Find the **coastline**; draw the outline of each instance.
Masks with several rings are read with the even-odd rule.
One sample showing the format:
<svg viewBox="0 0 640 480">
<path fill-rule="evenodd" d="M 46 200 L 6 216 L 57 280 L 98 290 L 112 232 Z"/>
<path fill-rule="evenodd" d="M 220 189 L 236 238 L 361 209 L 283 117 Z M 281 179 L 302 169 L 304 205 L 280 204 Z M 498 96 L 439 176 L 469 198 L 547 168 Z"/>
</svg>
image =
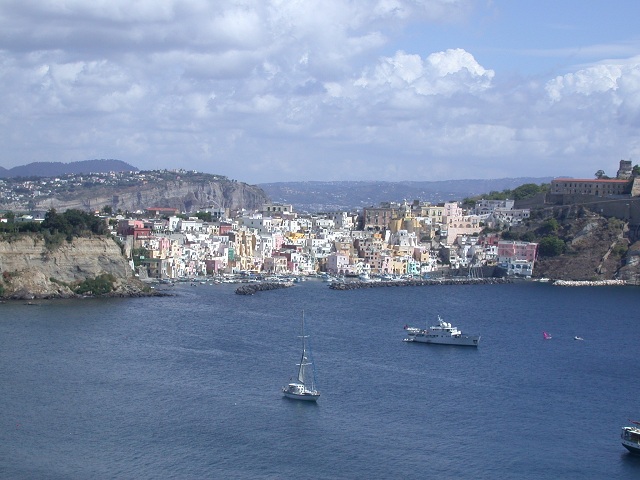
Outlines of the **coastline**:
<svg viewBox="0 0 640 480">
<path fill-rule="evenodd" d="M 554 280 L 551 284 L 558 286 L 572 287 L 587 286 L 618 286 L 629 285 L 625 280 L 605 280 L 587 281 L 559 280 Z"/>
<path fill-rule="evenodd" d="M 330 289 L 337 290 L 350 290 L 362 288 L 389 287 L 414 286 L 451 285 L 492 285 L 513 283 L 513 279 L 502 277 L 496 277 L 494 278 L 460 278 L 432 279 L 414 280 L 416 279 L 393 281 L 372 281 L 336 282 L 332 282 L 329 286 Z"/>
</svg>

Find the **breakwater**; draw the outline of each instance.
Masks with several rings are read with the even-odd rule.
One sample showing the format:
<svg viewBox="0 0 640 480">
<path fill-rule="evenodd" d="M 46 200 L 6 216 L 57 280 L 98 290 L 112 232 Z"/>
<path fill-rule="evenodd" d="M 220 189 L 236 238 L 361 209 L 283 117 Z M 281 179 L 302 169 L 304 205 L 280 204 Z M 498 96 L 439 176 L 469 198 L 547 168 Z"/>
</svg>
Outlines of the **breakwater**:
<svg viewBox="0 0 640 480">
<path fill-rule="evenodd" d="M 255 283 L 247 285 L 243 285 L 239 287 L 235 290 L 235 293 L 241 295 L 252 295 L 259 291 L 264 291 L 285 288 L 293 286 L 293 282 L 264 282 L 260 283 Z"/>
<path fill-rule="evenodd" d="M 578 286 L 615 286 L 626 285 L 626 282 L 623 280 L 606 280 L 584 281 L 558 280 L 553 281 L 553 285 L 560 286 L 565 286 L 569 287 Z"/>
<path fill-rule="evenodd" d="M 415 279 L 395 281 L 384 281 L 362 282 L 357 281 L 351 282 L 332 282 L 328 287 L 335 290 L 350 290 L 362 288 L 392 287 L 413 286 L 451 285 L 487 285 L 512 283 L 512 280 L 508 278 L 448 278 L 444 279 L 429 279 L 415 280 Z"/>
</svg>

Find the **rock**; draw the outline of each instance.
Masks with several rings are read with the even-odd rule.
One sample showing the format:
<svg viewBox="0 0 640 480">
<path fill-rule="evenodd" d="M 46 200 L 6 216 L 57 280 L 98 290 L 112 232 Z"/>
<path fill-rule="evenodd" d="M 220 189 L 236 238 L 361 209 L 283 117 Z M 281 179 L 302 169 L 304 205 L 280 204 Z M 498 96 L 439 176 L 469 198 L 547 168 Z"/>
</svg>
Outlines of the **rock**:
<svg viewBox="0 0 640 480">
<path fill-rule="evenodd" d="M 119 244 L 112 237 L 100 237 L 76 238 L 70 243 L 65 242 L 55 249 L 49 250 L 43 240 L 35 236 L 25 235 L 11 241 L 0 241 L 0 282 L 5 298 L 22 299 L 45 298 L 71 298 L 77 296 L 70 287 L 88 279 L 93 279 L 103 274 L 108 274 L 115 278 L 114 293 L 129 296 L 136 294 L 146 294 L 148 288 L 135 278 L 128 261 L 123 255 Z"/>
<path fill-rule="evenodd" d="M 241 286 L 236 289 L 235 293 L 241 295 L 252 295 L 259 291 L 265 291 L 269 290 L 285 288 L 293 286 L 293 282 L 265 282 L 263 283 L 254 283 L 249 285 L 245 285 Z"/>
<path fill-rule="evenodd" d="M 460 278 L 430 279 L 394 281 L 378 281 L 362 282 L 358 281 L 350 282 L 332 282 L 328 287 L 335 290 L 350 290 L 364 288 L 389 287 L 414 286 L 452 285 L 478 285 L 499 284 L 512 283 L 511 279 L 505 277 L 501 278 Z"/>
<path fill-rule="evenodd" d="M 129 187 L 107 187 L 100 189 L 88 189 L 72 195 L 61 196 L 40 201 L 37 205 L 38 210 L 48 210 L 53 208 L 59 211 L 70 209 L 89 210 L 87 209 L 99 210 L 108 205 L 114 210 L 135 211 L 153 207 L 164 207 L 175 208 L 181 211 L 192 211 L 213 206 L 224 208 L 235 209 L 245 208 L 249 210 L 260 208 L 268 199 L 263 190 L 256 186 L 229 180 L 196 180 L 180 179 Z"/>
</svg>

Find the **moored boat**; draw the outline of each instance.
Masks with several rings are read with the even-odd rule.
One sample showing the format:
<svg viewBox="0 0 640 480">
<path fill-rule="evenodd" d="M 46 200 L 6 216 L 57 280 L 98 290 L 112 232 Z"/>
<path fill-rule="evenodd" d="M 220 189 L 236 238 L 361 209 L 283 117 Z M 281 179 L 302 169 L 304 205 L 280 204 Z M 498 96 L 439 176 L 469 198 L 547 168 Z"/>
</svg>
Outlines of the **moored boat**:
<svg viewBox="0 0 640 480">
<path fill-rule="evenodd" d="M 405 329 L 407 336 L 403 341 L 412 342 L 436 344 L 448 345 L 471 346 L 477 347 L 480 340 L 480 335 L 463 334 L 458 328 L 451 325 L 451 323 L 445 322 L 438 314 L 438 325 L 429 327 L 425 329 L 405 325 Z"/>
<path fill-rule="evenodd" d="M 636 454 L 640 454 L 640 422 L 636 421 L 629 421 L 634 425 L 622 427 L 621 438 L 622 445 L 630 452 Z"/>
</svg>

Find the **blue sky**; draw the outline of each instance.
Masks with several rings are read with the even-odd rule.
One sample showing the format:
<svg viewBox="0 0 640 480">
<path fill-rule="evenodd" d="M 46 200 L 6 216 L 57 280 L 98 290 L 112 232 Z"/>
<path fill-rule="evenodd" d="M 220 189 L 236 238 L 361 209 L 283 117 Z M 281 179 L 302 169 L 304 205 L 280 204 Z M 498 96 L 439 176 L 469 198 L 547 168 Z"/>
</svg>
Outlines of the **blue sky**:
<svg viewBox="0 0 640 480">
<path fill-rule="evenodd" d="M 0 137 L 0 165 L 6 168 L 37 161 L 71 161 L 115 157 L 141 169 L 184 168 L 223 175 L 250 183 L 309 180 L 431 180 L 564 176 L 591 178 L 600 169 L 613 176 L 621 158 L 640 164 L 640 28 L 640 1 L 363 0 L 188 0 L 5 0 L 0 3 Z"/>
</svg>

